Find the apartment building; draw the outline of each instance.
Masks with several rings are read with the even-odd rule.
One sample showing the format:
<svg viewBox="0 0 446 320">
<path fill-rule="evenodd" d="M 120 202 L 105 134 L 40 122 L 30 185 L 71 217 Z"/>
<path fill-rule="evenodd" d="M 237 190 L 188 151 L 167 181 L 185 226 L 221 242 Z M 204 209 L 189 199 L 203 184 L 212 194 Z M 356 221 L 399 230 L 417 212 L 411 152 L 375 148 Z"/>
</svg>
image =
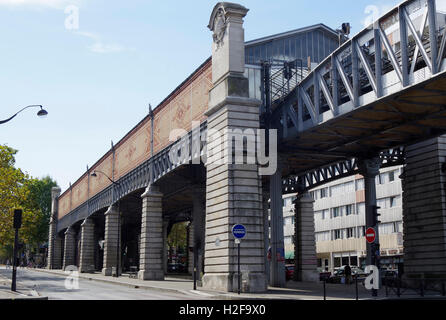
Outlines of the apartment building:
<svg viewBox="0 0 446 320">
<path fill-rule="evenodd" d="M 327 269 L 332 272 L 335 268 L 348 264 L 364 267 L 366 254 L 365 225 L 365 203 L 364 180 L 362 176 L 357 175 L 351 177 L 340 179 L 310 191 L 314 201 L 315 236 L 318 265 L 321 271 Z M 382 169 L 376 179 L 377 204 L 380 208 L 379 229 L 381 256 L 381 265 L 385 268 L 396 269 L 398 263 L 402 262 L 403 247 L 402 226 L 402 190 L 400 176 L 402 167 L 392 167 Z M 284 242 L 286 259 L 293 260 L 294 252 L 293 238 L 294 234 L 294 196 L 284 197 Z"/>
</svg>

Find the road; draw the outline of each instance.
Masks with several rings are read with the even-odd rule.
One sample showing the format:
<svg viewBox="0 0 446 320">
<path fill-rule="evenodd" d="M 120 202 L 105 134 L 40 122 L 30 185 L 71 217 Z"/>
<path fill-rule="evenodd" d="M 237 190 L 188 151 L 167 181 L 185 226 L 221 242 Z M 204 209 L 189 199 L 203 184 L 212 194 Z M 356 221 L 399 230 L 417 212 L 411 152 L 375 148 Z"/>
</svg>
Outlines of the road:
<svg viewBox="0 0 446 320">
<path fill-rule="evenodd" d="M 65 285 L 65 277 L 19 268 L 17 272 L 18 287 L 34 288 L 41 296 L 47 296 L 49 300 L 203 300 L 207 298 L 193 293 L 188 294 L 165 292 L 159 290 L 139 289 L 108 283 L 83 279 L 79 279 L 79 284 L 78 289 L 67 289 Z M 0 269 L 0 279 L 11 279 L 12 269 L 6 270 L 3 266 Z"/>
</svg>

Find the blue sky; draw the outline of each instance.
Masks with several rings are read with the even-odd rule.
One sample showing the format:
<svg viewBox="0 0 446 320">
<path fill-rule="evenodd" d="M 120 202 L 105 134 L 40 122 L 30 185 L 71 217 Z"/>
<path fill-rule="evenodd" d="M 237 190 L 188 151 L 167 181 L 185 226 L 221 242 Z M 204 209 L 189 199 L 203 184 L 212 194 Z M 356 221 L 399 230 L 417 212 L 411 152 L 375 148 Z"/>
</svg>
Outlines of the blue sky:
<svg viewBox="0 0 446 320">
<path fill-rule="evenodd" d="M 16 158 L 18 167 L 35 177 L 50 175 L 64 190 L 85 172 L 87 164 L 91 166 L 109 149 L 112 140 L 116 143 L 148 113 L 148 104 L 157 105 L 211 54 L 212 37 L 207 27 L 210 14 L 216 1 L 195 0 L 191 1 L 113 0 L 0 0 L 0 120 L 6 119 L 24 106 L 32 104 L 43 104 L 50 115 L 45 119 L 36 118 L 37 110 L 27 110 L 12 121 L 0 126 L 0 144 L 6 144 L 19 150 Z M 353 34 L 359 32 L 371 14 L 382 13 L 400 2 L 393 0 L 341 0 L 337 1 L 307 0 L 291 1 L 241 0 L 237 1 L 250 9 L 245 21 L 245 37 L 246 41 L 318 23 L 337 29 L 343 22 L 351 22 Z M 71 12 L 64 12 L 69 5 L 75 5 L 79 10 L 79 28 L 73 31 L 65 27 Z"/>
</svg>

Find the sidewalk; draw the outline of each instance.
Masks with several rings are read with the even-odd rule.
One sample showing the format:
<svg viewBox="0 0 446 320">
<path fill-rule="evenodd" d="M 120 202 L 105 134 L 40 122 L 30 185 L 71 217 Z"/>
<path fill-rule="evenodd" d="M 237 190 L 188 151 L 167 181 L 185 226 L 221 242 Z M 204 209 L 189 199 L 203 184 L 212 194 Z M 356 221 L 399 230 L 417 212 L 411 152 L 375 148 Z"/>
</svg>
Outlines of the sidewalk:
<svg viewBox="0 0 446 320">
<path fill-rule="evenodd" d="M 203 290 L 200 288 L 194 292 L 193 287 L 193 281 L 189 279 L 177 277 L 166 277 L 164 281 L 145 281 L 128 277 L 128 275 L 124 274 L 117 278 L 109 276 L 104 276 L 100 273 L 81 273 L 78 278 L 94 281 L 98 281 L 142 289 L 158 290 L 166 292 L 178 293 L 190 295 L 191 293 L 212 299 L 225 300 L 268 300 L 272 299 L 287 300 L 323 300 L 323 283 L 315 283 L 287 282 L 287 288 L 277 288 L 269 287 L 267 293 L 255 294 L 242 294 L 222 292 L 209 290 Z M 327 284 L 326 288 L 327 300 L 355 300 L 355 285 L 344 286 L 346 285 Z M 69 274 L 61 270 L 35 269 L 29 269 L 31 270 L 65 277 Z M 370 292 L 360 285 L 358 285 L 359 299 L 363 300 L 372 298 Z M 382 294 L 376 299 L 382 299 L 386 297 Z"/>
</svg>

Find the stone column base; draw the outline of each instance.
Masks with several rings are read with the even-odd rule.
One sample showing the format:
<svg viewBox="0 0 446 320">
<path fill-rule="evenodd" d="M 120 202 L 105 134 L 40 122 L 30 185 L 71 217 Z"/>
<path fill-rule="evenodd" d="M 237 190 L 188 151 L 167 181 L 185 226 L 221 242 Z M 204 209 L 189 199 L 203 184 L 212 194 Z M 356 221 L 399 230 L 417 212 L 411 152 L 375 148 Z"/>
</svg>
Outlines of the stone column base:
<svg viewBox="0 0 446 320">
<path fill-rule="evenodd" d="M 114 267 L 110 267 L 106 268 L 103 268 L 102 270 L 102 274 L 105 276 L 113 276 L 113 273 Z M 122 273 L 122 271 L 120 268 L 119 270 L 119 275 L 123 274 Z"/>
<path fill-rule="evenodd" d="M 94 266 L 88 266 L 84 267 L 82 266 L 79 268 L 79 272 L 82 273 L 93 273 L 95 270 Z"/>
<path fill-rule="evenodd" d="M 150 271 L 140 270 L 138 273 L 138 279 L 143 280 L 164 280 L 164 274 L 163 270 L 155 271 Z"/>
<path fill-rule="evenodd" d="M 238 292 L 238 273 L 231 274 L 227 273 L 220 273 L 218 274 L 205 274 L 202 279 L 203 289 L 209 289 L 218 291 L 229 292 Z M 267 279 L 265 274 L 261 273 L 242 273 L 241 292 L 246 293 L 261 293 L 267 291 Z"/>
</svg>

